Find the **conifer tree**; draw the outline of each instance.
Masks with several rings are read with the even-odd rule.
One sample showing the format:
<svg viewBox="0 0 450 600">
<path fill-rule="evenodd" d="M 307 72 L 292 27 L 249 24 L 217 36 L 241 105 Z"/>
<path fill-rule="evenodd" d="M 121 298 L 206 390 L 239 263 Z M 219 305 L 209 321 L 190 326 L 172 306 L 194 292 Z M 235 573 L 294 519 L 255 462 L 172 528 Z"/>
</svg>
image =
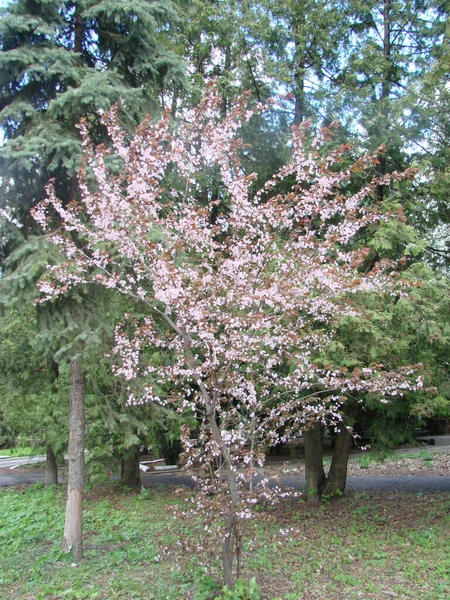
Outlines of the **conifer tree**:
<svg viewBox="0 0 450 600">
<path fill-rule="evenodd" d="M 366 149 L 372 151 L 382 144 L 387 144 L 387 153 L 381 163 L 381 170 L 390 171 L 403 168 L 411 159 L 411 155 L 420 155 L 430 139 L 430 106 L 426 106 L 423 96 L 425 76 L 437 61 L 442 51 L 442 44 L 445 28 L 446 15 L 441 2 L 431 2 L 395 0 L 373 0 L 363 3 L 356 1 L 350 3 L 351 29 L 353 33 L 352 44 L 340 77 L 341 91 L 342 107 L 348 111 L 356 134 Z M 436 115 L 436 105 L 431 109 Z"/>
<path fill-rule="evenodd" d="M 69 202 L 76 194 L 75 176 L 81 153 L 80 140 L 76 126 L 83 116 L 87 117 L 96 140 L 101 140 L 102 129 L 98 124 L 99 113 L 108 110 L 113 103 L 120 99 L 124 107 L 123 115 L 130 127 L 146 113 L 157 108 L 163 95 L 184 84 L 182 62 L 165 47 L 164 32 L 171 27 L 176 17 L 169 0 L 143 1 L 53 0 L 47 3 L 37 0 L 17 0 L 6 7 L 0 23 L 0 124 L 7 140 L 0 153 L 2 181 L 5 189 L 1 204 L 12 208 L 24 231 L 34 227 L 28 215 L 29 208 L 43 197 L 43 190 L 49 179 L 54 178 L 62 195 Z"/>
<path fill-rule="evenodd" d="M 6 141 L 0 152 L 1 175 L 4 189 L 0 207 L 7 219 L 2 238 L 3 257 L 37 231 L 30 217 L 30 209 L 43 198 L 48 180 L 52 177 L 66 204 L 77 199 L 78 192 L 76 177 L 82 150 L 77 124 L 84 116 L 97 143 L 102 140 L 104 131 L 99 120 L 100 115 L 120 99 L 123 107 L 123 117 L 129 129 L 150 109 L 156 109 L 173 89 L 183 85 L 183 68 L 175 55 L 166 49 L 164 39 L 176 16 L 170 1 L 78 0 L 16 0 L 5 9 L 0 25 L 0 125 L 4 130 Z M 84 472 L 84 380 L 82 365 L 86 304 L 72 298 L 63 306 L 61 316 L 74 335 L 68 346 L 73 352 L 66 354 L 71 363 L 71 423 L 69 439 L 69 489 L 65 535 L 65 548 L 72 548 L 77 561 L 82 557 L 82 503 Z"/>
</svg>

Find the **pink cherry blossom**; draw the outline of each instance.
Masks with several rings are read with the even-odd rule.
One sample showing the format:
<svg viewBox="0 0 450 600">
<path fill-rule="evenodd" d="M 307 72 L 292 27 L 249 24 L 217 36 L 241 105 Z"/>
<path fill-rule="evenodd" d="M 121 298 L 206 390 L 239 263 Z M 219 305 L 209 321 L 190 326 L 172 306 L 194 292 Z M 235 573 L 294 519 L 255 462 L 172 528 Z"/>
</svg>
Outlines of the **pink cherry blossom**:
<svg viewBox="0 0 450 600">
<path fill-rule="evenodd" d="M 361 230 L 386 218 L 376 205 L 375 192 L 380 180 L 367 174 L 365 185 L 352 194 L 347 190 L 353 169 L 371 168 L 375 157 L 364 157 L 348 168 L 341 168 L 348 146 L 342 146 L 323 157 L 322 146 L 331 136 L 327 129 L 310 142 L 307 124 L 293 130 L 293 159 L 254 192 L 255 174 L 245 174 L 239 158 L 243 142 L 238 136 L 242 123 L 251 117 L 247 95 L 238 99 L 225 118 L 221 117 L 219 92 L 212 86 L 197 108 L 184 111 L 178 123 L 172 123 L 168 114 L 155 121 L 146 118 L 130 142 L 119 125 L 116 110 L 104 117 L 112 146 L 95 148 L 90 141 L 86 124 L 81 124 L 86 159 L 79 176 L 80 199 L 65 207 L 49 184 L 47 199 L 36 209 L 35 216 L 67 258 L 66 262 L 48 268 L 48 276 L 40 283 L 43 301 L 81 283 L 94 284 L 115 290 L 145 307 L 146 318 L 127 317 L 117 326 L 113 354 L 119 360 L 114 373 L 128 383 L 130 404 L 156 402 L 172 406 L 182 414 L 196 414 L 202 418 L 194 437 L 187 427 L 183 433 L 187 465 L 200 464 L 203 511 L 219 506 L 224 519 L 223 550 L 225 573 L 230 572 L 232 539 L 239 544 L 242 524 L 252 516 L 257 493 L 275 502 L 276 496 L 263 481 L 258 487 L 252 481 L 263 462 L 266 448 L 297 435 L 312 422 L 339 424 L 346 395 L 373 392 L 386 400 L 422 384 L 413 371 L 386 372 L 376 365 L 343 373 L 338 369 L 317 367 L 316 360 L 331 344 L 341 317 L 360 315 L 362 308 L 354 299 L 360 294 L 408 293 L 395 275 L 396 264 L 386 261 L 367 273 L 360 269 L 369 250 L 351 245 Z M 220 172 L 222 190 L 220 200 L 226 207 L 213 223 L 211 208 L 200 202 L 198 181 L 212 165 Z M 114 155 L 122 161 L 120 173 L 110 171 L 107 159 Z M 158 364 L 148 364 L 149 348 L 162 356 Z M 52 233 L 52 216 L 56 212 L 61 222 Z M 172 173 L 176 173 L 177 185 L 169 188 Z M 392 177 L 383 176 L 383 185 L 390 185 Z M 393 178 L 412 177 L 411 172 Z"/>
</svg>

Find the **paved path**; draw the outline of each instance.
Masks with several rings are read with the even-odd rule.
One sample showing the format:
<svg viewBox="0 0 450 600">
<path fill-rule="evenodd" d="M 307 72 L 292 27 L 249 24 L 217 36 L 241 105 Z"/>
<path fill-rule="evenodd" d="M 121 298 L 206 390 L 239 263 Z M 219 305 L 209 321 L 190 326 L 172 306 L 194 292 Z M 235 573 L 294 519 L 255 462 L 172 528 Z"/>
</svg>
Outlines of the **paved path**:
<svg viewBox="0 0 450 600">
<path fill-rule="evenodd" d="M 0 456 L 0 469 L 13 469 L 22 465 L 34 464 L 41 463 L 45 462 L 46 457 L 42 455 L 42 456 L 18 457 Z"/>
<path fill-rule="evenodd" d="M 347 477 L 347 490 L 383 490 L 387 491 L 425 493 L 442 492 L 450 493 L 450 474 L 443 476 L 371 476 Z M 0 487 L 7 487 L 44 482 L 45 472 L 40 469 L 18 472 L 14 469 L 25 464 L 41 463 L 45 461 L 45 456 L 26 457 L 14 458 L 0 456 Z M 141 472 L 142 484 L 146 487 L 165 485 L 195 487 L 195 483 L 189 475 L 178 472 Z M 305 485 L 304 476 L 284 475 L 271 479 L 271 485 L 287 486 L 296 489 L 302 489 Z M 400 452 L 410 452 L 427 450 L 433 453 L 448 451 L 449 447 L 442 445 L 450 440 L 441 438 L 438 445 L 421 448 L 411 448 Z M 61 478 L 63 483 L 65 478 Z"/>
<path fill-rule="evenodd" d="M 44 482 L 45 475 L 44 471 L 39 471 L 27 473 L 19 473 L 9 470 L 0 468 L 0 487 L 6 487 L 15 486 L 34 483 Z"/>
<path fill-rule="evenodd" d="M 348 477 L 347 484 L 347 490 L 381 490 L 397 492 L 409 492 L 422 493 L 445 492 L 450 493 L 450 476 L 419 476 L 385 477 Z M 145 487 L 164 485 L 195 487 L 193 480 L 187 474 L 173 473 L 141 473 L 142 482 Z M 0 487 L 7 487 L 35 483 L 42 483 L 44 479 L 44 471 L 34 471 L 18 473 L 9 469 L 2 468 L 0 463 Z M 278 485 L 291 487 L 295 489 L 302 489 L 305 484 L 304 477 L 282 476 L 276 480 L 272 480 L 272 485 Z"/>
<path fill-rule="evenodd" d="M 347 490 L 381 490 L 403 492 L 430 493 L 437 492 L 445 492 L 450 493 L 450 476 L 419 476 L 385 477 L 349 477 L 347 480 Z M 169 485 L 195 487 L 195 484 L 188 475 L 180 474 L 152 474 L 142 474 L 142 481 L 144 486 L 148 487 L 160 485 Z M 272 479 L 271 482 L 272 486 L 277 485 L 290 487 L 296 489 L 302 489 L 305 485 L 304 477 L 286 476 L 282 476 L 276 480 Z"/>
</svg>

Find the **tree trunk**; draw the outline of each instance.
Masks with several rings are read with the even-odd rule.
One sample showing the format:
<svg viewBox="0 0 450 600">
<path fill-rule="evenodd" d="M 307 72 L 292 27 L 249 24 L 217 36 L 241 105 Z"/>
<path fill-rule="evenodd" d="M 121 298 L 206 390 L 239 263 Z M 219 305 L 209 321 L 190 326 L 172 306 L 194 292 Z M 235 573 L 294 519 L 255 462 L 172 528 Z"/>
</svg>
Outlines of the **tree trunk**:
<svg viewBox="0 0 450 600">
<path fill-rule="evenodd" d="M 197 377 L 197 383 L 199 387 L 205 404 L 206 411 L 206 419 L 216 443 L 219 445 L 225 468 L 230 500 L 228 511 L 225 524 L 225 531 L 222 541 L 222 562 L 225 582 L 229 589 L 233 589 L 235 583 L 235 579 L 233 575 L 233 531 L 238 519 L 236 512 L 239 501 L 239 496 L 237 482 L 237 475 L 233 467 L 229 449 L 225 443 L 223 437 L 216 421 L 216 409 L 214 396 L 211 397 L 208 390 L 200 377 Z M 165 316 L 166 320 L 177 333 L 182 337 L 190 368 L 195 372 L 196 370 L 196 361 L 193 354 L 190 340 L 184 330 L 179 329 L 174 325 L 169 317 Z"/>
<path fill-rule="evenodd" d="M 83 506 L 84 484 L 85 452 L 85 409 L 84 405 L 85 389 L 84 378 L 81 360 L 77 359 L 71 361 L 70 370 L 70 406 L 69 429 L 68 470 L 68 494 L 67 498 L 63 548 L 65 552 L 71 551 L 75 560 L 80 561 L 83 556 Z"/>
<path fill-rule="evenodd" d="M 226 521 L 225 532 L 222 543 L 222 560 L 224 577 L 225 583 L 230 590 L 235 586 L 235 579 L 233 573 L 233 529 L 236 519 L 233 508 L 230 512 Z"/>
<path fill-rule="evenodd" d="M 56 457 L 50 444 L 47 444 L 46 449 L 46 462 L 45 479 L 44 481 L 45 485 L 57 485 L 58 481 L 58 470 Z"/>
<path fill-rule="evenodd" d="M 301 3 L 298 3 L 293 21 L 294 45 L 294 63 L 293 86 L 293 92 L 295 104 L 294 107 L 294 117 L 293 124 L 297 126 L 304 121 L 306 117 L 305 94 L 306 59 L 305 46 L 302 34 L 302 30 L 305 24 L 305 15 L 301 7 Z"/>
<path fill-rule="evenodd" d="M 124 486 L 132 488 L 141 487 L 140 462 L 140 447 L 135 445 L 125 451 L 121 461 L 121 482 Z"/>
<path fill-rule="evenodd" d="M 381 88 L 381 111 L 388 124 L 390 119 L 386 119 L 387 115 L 387 103 L 391 92 L 393 68 L 391 53 L 391 0 L 384 0 L 383 5 L 383 48 L 384 70 Z M 378 157 L 379 163 L 376 171 L 382 176 L 386 174 L 387 170 L 386 154 L 382 154 Z M 377 185 L 377 196 L 380 202 L 384 200 L 384 193 L 385 185 Z M 385 132 L 386 140 L 390 137 L 387 129 Z"/>
<path fill-rule="evenodd" d="M 231 48 L 230 44 L 227 44 L 224 49 L 225 53 L 225 62 L 223 71 L 222 75 L 225 79 L 231 68 Z M 222 101 L 220 107 L 220 113 L 223 118 L 225 118 L 227 114 L 228 110 L 229 101 L 227 97 L 229 91 L 225 89 L 222 92 Z"/>
<path fill-rule="evenodd" d="M 83 51 L 83 37 L 84 35 L 83 18 L 80 7 L 78 2 L 75 13 L 74 43 L 74 52 L 81 54 Z"/>
<path fill-rule="evenodd" d="M 294 117 L 293 124 L 298 125 L 304 121 L 305 117 L 305 95 L 304 84 L 305 74 L 304 70 L 300 64 L 298 64 L 294 75 L 294 96 L 295 100 L 294 111 Z"/>
<path fill-rule="evenodd" d="M 345 420 L 337 436 L 332 458 L 331 466 L 323 488 L 322 493 L 325 496 L 337 497 L 341 496 L 345 490 L 346 483 L 348 462 L 352 436 L 345 425 L 352 423 L 356 414 L 356 404 L 351 404 L 346 407 L 345 416 Z"/>
<path fill-rule="evenodd" d="M 325 482 L 325 475 L 323 465 L 323 455 L 321 433 L 321 427 L 319 423 L 313 423 L 309 428 L 304 430 L 305 469 L 306 481 L 306 502 L 313 504 L 319 504 L 323 486 Z"/>
<path fill-rule="evenodd" d="M 383 7 L 383 57 L 385 62 L 384 71 L 384 75 L 382 83 L 382 89 L 381 98 L 383 99 L 388 98 L 391 90 L 392 82 L 392 75 L 393 69 L 391 53 L 391 12 L 392 8 L 391 4 L 391 0 L 384 0 Z"/>
<path fill-rule="evenodd" d="M 224 442 L 219 428 L 216 422 L 214 402 L 208 400 L 206 415 L 209 424 L 214 437 L 220 447 L 222 457 L 226 466 L 226 475 L 230 499 L 230 504 L 225 524 L 225 530 L 222 542 L 222 561 L 225 583 L 230 590 L 234 588 L 235 584 L 235 578 L 233 574 L 233 531 L 237 521 L 236 508 L 239 501 L 239 495 L 237 486 L 236 473 L 233 468 L 229 450 Z M 204 398 L 208 394 L 203 386 Z M 239 572 L 239 563 L 236 564 Z"/>
</svg>

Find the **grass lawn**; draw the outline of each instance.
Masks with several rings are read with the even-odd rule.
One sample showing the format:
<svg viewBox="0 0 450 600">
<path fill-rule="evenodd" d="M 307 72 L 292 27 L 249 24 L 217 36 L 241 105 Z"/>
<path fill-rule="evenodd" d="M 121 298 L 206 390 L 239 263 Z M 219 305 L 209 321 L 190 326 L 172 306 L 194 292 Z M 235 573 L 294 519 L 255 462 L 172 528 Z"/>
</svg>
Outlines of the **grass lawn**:
<svg viewBox="0 0 450 600">
<path fill-rule="evenodd" d="M 45 454 L 45 448 L 39 449 L 34 449 L 28 446 L 20 446 L 10 449 L 0 449 L 0 456 L 21 457 L 33 456 L 36 455 Z"/>
<path fill-rule="evenodd" d="M 60 550 L 64 523 L 65 491 L 63 487 L 49 488 L 37 485 L 0 491 L 0 599 L 85 599 L 208 600 L 223 596 L 217 581 L 220 574 L 219 552 L 198 550 L 199 544 L 204 538 L 201 522 L 173 518 L 174 506 L 182 510 L 192 503 L 194 492 L 183 490 L 179 492 L 170 489 L 144 490 L 136 494 L 111 486 L 89 492 L 85 506 L 85 558 L 79 566 Z M 297 499 L 259 512 L 247 535 L 243 580 L 256 579 L 261 599 L 280 600 L 314 599 L 339 600 L 406 598 L 425 600 L 449 600 L 450 593 L 450 495 L 353 493 L 338 501 L 313 509 Z M 256 600 L 257 595 L 249 596 L 228 595 L 226 600 Z"/>
</svg>

